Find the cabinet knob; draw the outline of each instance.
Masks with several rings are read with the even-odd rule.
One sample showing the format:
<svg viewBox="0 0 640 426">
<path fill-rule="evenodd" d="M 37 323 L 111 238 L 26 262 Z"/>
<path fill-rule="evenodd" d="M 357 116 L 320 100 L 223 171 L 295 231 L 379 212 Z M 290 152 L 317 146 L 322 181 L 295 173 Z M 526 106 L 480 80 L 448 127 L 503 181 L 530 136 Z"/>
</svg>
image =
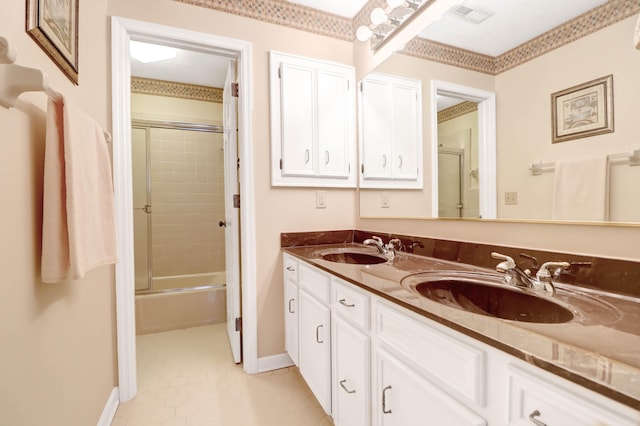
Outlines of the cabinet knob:
<svg viewBox="0 0 640 426">
<path fill-rule="evenodd" d="M 291 271 L 291 272 L 295 271 L 295 268 L 291 266 L 287 266 L 286 269 L 287 271 Z"/>
<path fill-rule="evenodd" d="M 325 164 L 329 164 L 330 158 L 329 151 L 325 151 Z"/>
<path fill-rule="evenodd" d="M 387 391 L 392 389 L 393 388 L 389 385 L 390 386 L 385 387 L 382 392 L 382 408 L 383 414 L 388 414 L 392 413 L 392 410 L 387 410 L 386 405 L 386 393 Z"/>
<path fill-rule="evenodd" d="M 288 307 L 289 313 L 295 313 L 295 312 L 292 308 L 292 301 L 293 303 L 295 299 L 289 299 L 288 303 Z"/>
<path fill-rule="evenodd" d="M 316 339 L 317 343 L 322 344 L 323 342 L 324 341 L 320 339 L 319 330 L 324 326 L 321 324 L 316 327 Z"/>
<path fill-rule="evenodd" d="M 535 417 L 539 417 L 541 414 L 539 410 L 534 410 L 529 416 L 529 420 L 534 424 L 537 426 L 547 426 L 546 423 L 542 422 Z"/>
<path fill-rule="evenodd" d="M 387 156 L 385 155 L 383 155 L 382 167 L 386 167 L 387 163 Z"/>
<path fill-rule="evenodd" d="M 347 380 L 345 379 L 341 381 L 340 380 L 339 384 L 346 393 L 351 394 L 356 393 L 356 390 L 349 390 L 345 385 L 345 384 Z"/>
<path fill-rule="evenodd" d="M 225 227 L 227 226 L 226 222 L 221 220 L 220 222 L 219 220 L 219 224 L 218 222 L 219 227 Z"/>
<path fill-rule="evenodd" d="M 355 304 L 351 304 L 346 302 L 346 299 L 340 299 L 339 302 L 342 305 L 350 308 L 355 307 Z"/>
<path fill-rule="evenodd" d="M 399 159 L 399 163 L 398 167 L 401 168 L 403 164 L 403 158 L 400 154 Z"/>
</svg>

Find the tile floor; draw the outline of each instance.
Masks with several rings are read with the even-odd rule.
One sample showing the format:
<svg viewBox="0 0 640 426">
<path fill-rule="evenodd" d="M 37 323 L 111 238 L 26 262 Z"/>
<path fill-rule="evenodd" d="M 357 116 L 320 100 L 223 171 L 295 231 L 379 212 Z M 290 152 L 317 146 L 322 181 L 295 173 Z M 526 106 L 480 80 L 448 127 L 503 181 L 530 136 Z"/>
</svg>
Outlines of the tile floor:
<svg viewBox="0 0 640 426">
<path fill-rule="evenodd" d="M 241 366 L 233 363 L 226 335 L 225 323 L 213 325 L 137 336 L 137 354 L 138 394 L 133 400 L 120 404 L 111 426 L 166 426 L 170 425 L 223 426 L 328 426 L 333 425 L 331 418 L 324 413 L 295 367 L 254 375 L 245 374 Z"/>
</svg>

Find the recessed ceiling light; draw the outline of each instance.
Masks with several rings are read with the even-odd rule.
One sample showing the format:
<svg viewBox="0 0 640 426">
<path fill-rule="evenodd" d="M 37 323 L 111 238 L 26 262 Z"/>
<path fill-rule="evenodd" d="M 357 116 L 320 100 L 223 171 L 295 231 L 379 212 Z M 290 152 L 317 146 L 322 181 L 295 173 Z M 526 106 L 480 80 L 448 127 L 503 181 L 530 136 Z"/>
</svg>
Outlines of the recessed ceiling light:
<svg viewBox="0 0 640 426">
<path fill-rule="evenodd" d="M 131 56 L 143 63 L 148 63 L 160 61 L 175 58 L 177 55 L 177 50 L 171 47 L 135 41 L 131 41 L 130 46 Z"/>
</svg>

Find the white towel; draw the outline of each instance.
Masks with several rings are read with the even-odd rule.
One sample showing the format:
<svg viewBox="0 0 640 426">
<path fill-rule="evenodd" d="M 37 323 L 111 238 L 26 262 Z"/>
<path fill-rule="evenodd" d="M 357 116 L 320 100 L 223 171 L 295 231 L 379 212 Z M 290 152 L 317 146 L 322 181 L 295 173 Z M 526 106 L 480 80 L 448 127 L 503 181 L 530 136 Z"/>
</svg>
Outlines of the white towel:
<svg viewBox="0 0 640 426">
<path fill-rule="evenodd" d="M 608 188 L 609 182 L 607 157 L 576 160 L 557 161 L 555 167 L 552 219 L 557 220 L 588 221 L 603 221 L 608 219 Z"/>
<path fill-rule="evenodd" d="M 115 263 L 117 258 L 111 166 L 103 130 L 94 120 L 63 97 L 60 102 L 48 101 L 43 204 L 42 282 L 59 282 L 65 280 L 70 269 L 72 279 L 82 278 L 86 272 L 98 266 Z"/>
</svg>

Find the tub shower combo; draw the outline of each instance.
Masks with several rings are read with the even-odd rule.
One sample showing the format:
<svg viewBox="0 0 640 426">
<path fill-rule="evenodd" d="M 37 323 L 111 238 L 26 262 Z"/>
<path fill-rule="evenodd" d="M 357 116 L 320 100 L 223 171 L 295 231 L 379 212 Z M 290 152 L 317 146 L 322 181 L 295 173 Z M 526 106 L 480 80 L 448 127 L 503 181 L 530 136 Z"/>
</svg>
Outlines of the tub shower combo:
<svg viewBox="0 0 640 426">
<path fill-rule="evenodd" d="M 224 217 L 224 177 L 223 130 L 220 126 L 181 123 L 134 120 L 132 124 L 132 156 L 134 223 L 136 334 L 143 334 L 202 325 L 220 323 L 226 321 L 225 246 L 224 229 L 218 226 L 219 219 Z"/>
</svg>

